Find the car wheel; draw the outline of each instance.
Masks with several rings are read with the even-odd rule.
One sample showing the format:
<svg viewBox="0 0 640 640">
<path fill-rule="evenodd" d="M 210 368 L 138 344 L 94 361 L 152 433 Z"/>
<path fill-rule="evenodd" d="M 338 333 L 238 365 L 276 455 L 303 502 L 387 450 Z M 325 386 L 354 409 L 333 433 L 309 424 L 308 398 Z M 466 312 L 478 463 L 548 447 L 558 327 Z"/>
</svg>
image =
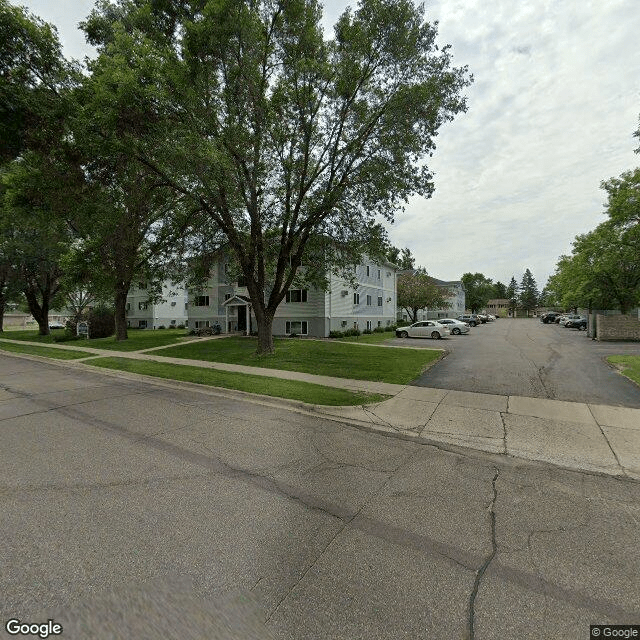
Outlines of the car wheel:
<svg viewBox="0 0 640 640">
<path fill-rule="evenodd" d="M 586 326 L 584 325 L 580 325 L 577 327 L 579 331 L 584 331 L 586 330 Z"/>
<path fill-rule="evenodd" d="M 433 331 L 431 334 L 431 338 L 434 339 L 440 339 L 441 337 L 441 336 L 438 331 Z"/>
<path fill-rule="evenodd" d="M 469 323 L 471 327 L 475 327 L 478 325 L 474 322 L 471 322 Z"/>
<path fill-rule="evenodd" d="M 454 335 L 460 335 L 460 329 L 456 328 L 453 328 L 451 332 Z"/>
<path fill-rule="evenodd" d="M 403 338 L 408 338 L 408 333 L 406 331 L 402 331 L 400 334 L 400 337 Z"/>
</svg>

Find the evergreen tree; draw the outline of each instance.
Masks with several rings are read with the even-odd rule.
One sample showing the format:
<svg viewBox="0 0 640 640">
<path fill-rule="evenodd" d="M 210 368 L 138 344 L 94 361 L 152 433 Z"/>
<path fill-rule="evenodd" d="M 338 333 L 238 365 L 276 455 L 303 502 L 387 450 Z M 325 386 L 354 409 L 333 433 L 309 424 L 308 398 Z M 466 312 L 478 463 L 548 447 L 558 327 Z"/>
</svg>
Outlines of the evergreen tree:
<svg viewBox="0 0 640 640">
<path fill-rule="evenodd" d="M 520 306 L 529 312 L 537 307 L 539 298 L 539 294 L 535 280 L 530 270 L 527 268 L 523 276 L 520 287 L 520 294 L 519 296 Z"/>
<path fill-rule="evenodd" d="M 509 299 L 510 303 L 511 312 L 515 315 L 515 311 L 518 305 L 518 301 L 519 287 L 517 282 L 513 276 L 512 277 L 508 286 L 506 289 L 506 298 Z"/>
</svg>

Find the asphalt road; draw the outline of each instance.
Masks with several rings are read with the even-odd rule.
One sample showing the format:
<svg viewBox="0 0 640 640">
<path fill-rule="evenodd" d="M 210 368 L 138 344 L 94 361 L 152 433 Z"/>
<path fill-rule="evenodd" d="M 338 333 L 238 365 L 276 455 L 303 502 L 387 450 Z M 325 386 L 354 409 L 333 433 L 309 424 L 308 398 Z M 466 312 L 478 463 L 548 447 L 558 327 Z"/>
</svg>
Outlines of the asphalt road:
<svg viewBox="0 0 640 640">
<path fill-rule="evenodd" d="M 440 341 L 424 340 L 397 340 L 393 342 L 403 345 L 441 347 L 449 351 L 446 357 L 415 381 L 414 385 L 501 395 L 511 395 L 633 407 L 640 408 L 640 388 L 620 374 L 605 362 L 605 356 L 619 354 L 640 355 L 640 343 L 617 343 L 593 341 L 583 332 L 555 325 L 547 325 L 533 319 L 502 319 L 473 328 L 468 335 L 451 337 Z"/>
<path fill-rule="evenodd" d="M 0 617 L 31 622 L 54 621 L 63 625 L 63 639 L 120 639 L 366 639 L 586 639 L 593 623 L 640 623 L 640 485 L 634 481 L 563 470 L 551 466 L 466 451 L 447 450 L 360 431 L 352 427 L 245 400 L 127 380 L 0 355 Z"/>
</svg>

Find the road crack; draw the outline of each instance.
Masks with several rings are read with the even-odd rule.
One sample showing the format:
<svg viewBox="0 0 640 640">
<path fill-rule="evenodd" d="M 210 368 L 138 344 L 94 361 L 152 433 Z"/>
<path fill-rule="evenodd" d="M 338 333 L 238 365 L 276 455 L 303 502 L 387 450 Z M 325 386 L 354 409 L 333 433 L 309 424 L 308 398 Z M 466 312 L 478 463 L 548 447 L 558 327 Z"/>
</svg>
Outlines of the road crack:
<svg viewBox="0 0 640 640">
<path fill-rule="evenodd" d="M 492 481 L 492 486 L 493 496 L 488 508 L 490 520 L 491 542 L 492 547 L 491 551 L 477 571 L 472 591 L 470 595 L 469 604 L 469 631 L 468 640 L 474 640 L 475 636 L 475 602 L 480 586 L 483 577 L 487 569 L 493 560 L 497 552 L 496 531 L 496 524 L 495 505 L 497 498 L 497 487 L 496 485 L 499 474 L 499 469 L 494 467 L 495 472 Z"/>
</svg>

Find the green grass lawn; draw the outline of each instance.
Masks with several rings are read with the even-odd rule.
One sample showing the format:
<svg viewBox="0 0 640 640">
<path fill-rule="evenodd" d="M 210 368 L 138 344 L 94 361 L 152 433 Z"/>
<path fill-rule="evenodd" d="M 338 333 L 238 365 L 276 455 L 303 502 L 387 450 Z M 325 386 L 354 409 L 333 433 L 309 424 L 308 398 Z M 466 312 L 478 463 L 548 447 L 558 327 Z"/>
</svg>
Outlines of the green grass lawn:
<svg viewBox="0 0 640 640">
<path fill-rule="evenodd" d="M 85 340 L 74 340 L 68 342 L 69 346 L 85 346 L 103 349 L 126 352 L 179 343 L 186 335 L 186 331 L 182 329 L 152 330 L 133 330 L 129 329 L 127 341 L 117 342 L 114 337 Z M 50 343 L 54 343 L 56 337 L 62 337 L 65 333 L 65 329 L 52 330 L 49 336 L 42 336 L 38 334 L 38 330 L 16 330 L 1 335 L 8 339 Z"/>
<path fill-rule="evenodd" d="M 621 373 L 635 382 L 635 383 L 640 385 L 640 356 L 622 355 L 611 356 L 606 359 L 611 363 L 622 367 Z"/>
<path fill-rule="evenodd" d="M 163 378 L 190 382 L 259 394 L 302 401 L 306 403 L 337 406 L 350 406 L 385 401 L 389 396 L 350 391 L 303 382 L 208 369 L 191 366 L 171 364 L 114 357 L 91 359 L 86 363 L 95 366 Z"/>
<path fill-rule="evenodd" d="M 442 351 L 426 349 L 397 349 L 374 346 L 355 345 L 344 341 L 323 341 L 296 339 L 275 339 L 276 354 L 269 356 L 255 356 L 256 338 L 231 337 L 220 340 L 213 340 L 170 347 L 154 352 L 158 355 L 270 368 L 346 378 L 405 384 L 417 378 L 426 367 L 441 357 Z"/>
<path fill-rule="evenodd" d="M 23 344 L 10 343 L 0 339 L 0 350 L 18 353 L 23 353 L 61 360 L 68 360 L 81 358 L 92 355 L 90 352 L 75 350 L 60 349 L 43 346 L 39 346 Z"/>
</svg>

